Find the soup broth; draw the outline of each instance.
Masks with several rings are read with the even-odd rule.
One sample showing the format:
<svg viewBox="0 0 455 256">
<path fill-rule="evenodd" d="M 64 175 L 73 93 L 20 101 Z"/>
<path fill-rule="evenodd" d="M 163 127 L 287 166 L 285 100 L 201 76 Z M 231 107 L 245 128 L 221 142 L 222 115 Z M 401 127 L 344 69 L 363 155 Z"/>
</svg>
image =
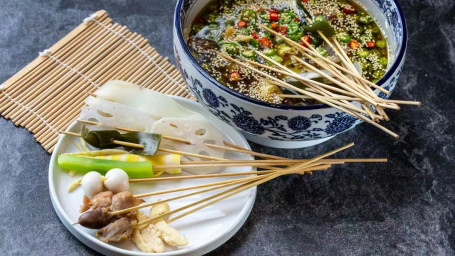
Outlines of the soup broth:
<svg viewBox="0 0 455 256">
<path fill-rule="evenodd" d="M 284 42 L 282 38 L 269 33 L 259 26 L 262 24 L 301 44 L 306 47 L 304 41 L 312 45 L 322 55 L 336 62 L 341 61 L 316 31 L 320 30 L 325 36 L 334 36 L 363 77 L 373 82 L 378 81 L 386 72 L 388 61 L 387 41 L 380 28 L 368 12 L 360 6 L 349 0 L 264 0 L 224 0 L 210 2 L 193 21 L 187 43 L 199 64 L 212 76 L 224 85 L 243 94 L 253 98 L 267 102 L 294 105 L 306 105 L 319 104 L 316 100 L 308 99 L 281 98 L 279 94 L 293 94 L 294 92 L 279 87 L 252 71 L 229 62 L 217 55 L 215 51 L 221 51 L 237 58 L 250 59 L 273 67 L 273 63 L 264 60 L 254 52 L 259 51 L 291 70 L 309 79 L 330 84 L 330 81 L 311 71 L 300 63 L 293 60 L 291 56 L 303 58 L 300 53 Z M 306 88 L 303 84 L 292 78 L 263 70 L 268 73 L 300 88 Z"/>
</svg>

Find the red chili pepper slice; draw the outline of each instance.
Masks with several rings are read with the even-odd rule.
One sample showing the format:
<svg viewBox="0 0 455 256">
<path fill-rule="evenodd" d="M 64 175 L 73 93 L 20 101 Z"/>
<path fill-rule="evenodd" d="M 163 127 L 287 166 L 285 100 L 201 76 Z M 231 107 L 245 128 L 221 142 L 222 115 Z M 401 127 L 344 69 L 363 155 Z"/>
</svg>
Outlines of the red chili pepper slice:
<svg viewBox="0 0 455 256">
<path fill-rule="evenodd" d="M 345 5 L 344 7 L 343 5 L 343 9 L 342 7 L 344 13 L 348 14 L 352 14 L 356 12 L 356 10 L 354 6 L 350 5 Z"/>
<path fill-rule="evenodd" d="M 268 39 L 264 37 L 263 37 L 259 39 L 259 42 L 261 46 L 269 48 L 271 47 L 271 41 Z"/>
<path fill-rule="evenodd" d="M 280 26 L 277 31 L 278 32 L 282 34 L 282 35 L 286 35 L 287 31 L 287 27 L 285 26 Z"/>
<path fill-rule="evenodd" d="M 233 70 L 228 76 L 229 81 L 233 82 L 237 82 L 241 80 L 241 76 L 239 72 L 237 70 Z"/>
<path fill-rule="evenodd" d="M 368 48 L 374 48 L 376 44 L 375 41 L 370 41 L 366 42 Z"/>
<path fill-rule="evenodd" d="M 352 49 L 356 49 L 360 47 L 360 43 L 357 41 L 353 39 L 349 42 L 349 47 Z"/>
<path fill-rule="evenodd" d="M 306 3 L 307 2 L 309 1 L 307 0 L 302 0 L 302 2 Z"/>
<path fill-rule="evenodd" d="M 271 21 L 278 21 L 279 19 L 279 14 L 277 13 L 271 13 L 270 12 L 269 17 Z"/>
<path fill-rule="evenodd" d="M 279 10 L 272 8 L 273 9 L 269 9 L 268 12 L 271 13 L 279 13 Z"/>
<path fill-rule="evenodd" d="M 237 23 L 237 27 L 241 27 L 246 28 L 247 26 L 247 22 L 242 20 L 241 20 Z"/>
<path fill-rule="evenodd" d="M 258 39 L 259 37 L 260 36 L 256 33 L 254 32 L 251 34 L 254 39 Z"/>
<path fill-rule="evenodd" d="M 295 19 L 296 22 L 299 22 L 300 20 L 299 16 L 298 18 L 297 16 Z"/>
<path fill-rule="evenodd" d="M 306 47 L 307 45 L 303 42 L 308 42 L 306 43 L 311 44 L 311 39 L 308 35 L 304 35 L 301 39 L 300 37 L 301 42 L 301 46 L 302 45 Z"/>
</svg>

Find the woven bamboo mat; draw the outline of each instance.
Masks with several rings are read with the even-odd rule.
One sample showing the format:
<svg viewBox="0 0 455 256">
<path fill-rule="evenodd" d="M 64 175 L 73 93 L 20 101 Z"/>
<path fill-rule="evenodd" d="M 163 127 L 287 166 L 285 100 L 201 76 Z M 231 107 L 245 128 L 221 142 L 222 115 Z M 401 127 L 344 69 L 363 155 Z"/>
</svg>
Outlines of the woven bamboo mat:
<svg viewBox="0 0 455 256">
<path fill-rule="evenodd" d="M 35 138 L 48 152 L 52 152 L 60 134 L 59 131 L 65 130 L 79 115 L 88 94 L 95 91 L 108 80 L 118 79 L 128 81 L 167 94 L 190 98 L 191 96 L 182 77 L 176 68 L 156 52 L 141 35 L 132 32 L 126 27 L 115 23 L 111 20 L 106 12 L 102 10 L 95 13 L 86 19 L 77 27 L 50 48 L 41 52 L 37 58 L 1 85 L 0 106 L 0 114 L 6 118 L 12 120 L 15 125 L 24 127 L 34 134 Z"/>
</svg>

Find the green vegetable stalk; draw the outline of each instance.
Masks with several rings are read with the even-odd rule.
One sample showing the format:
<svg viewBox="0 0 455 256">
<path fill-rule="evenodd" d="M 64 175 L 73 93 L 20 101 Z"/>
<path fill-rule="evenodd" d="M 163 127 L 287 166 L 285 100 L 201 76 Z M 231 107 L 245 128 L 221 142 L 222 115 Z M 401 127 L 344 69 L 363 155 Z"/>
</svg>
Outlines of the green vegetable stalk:
<svg viewBox="0 0 455 256">
<path fill-rule="evenodd" d="M 81 156 L 63 154 L 58 156 L 57 162 L 59 167 L 65 170 L 70 170 L 85 174 L 86 173 L 92 171 L 96 171 L 105 176 L 106 172 L 114 168 L 119 168 L 123 170 L 128 174 L 129 178 L 144 178 L 153 177 L 153 169 L 151 161 L 130 162 L 113 160 L 99 159 Z"/>
</svg>

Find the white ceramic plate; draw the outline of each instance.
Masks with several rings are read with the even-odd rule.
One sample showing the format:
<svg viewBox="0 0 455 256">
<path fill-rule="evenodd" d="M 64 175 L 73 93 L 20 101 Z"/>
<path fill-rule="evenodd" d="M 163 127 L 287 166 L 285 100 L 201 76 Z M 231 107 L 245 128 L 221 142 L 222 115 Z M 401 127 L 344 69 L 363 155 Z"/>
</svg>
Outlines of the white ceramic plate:
<svg viewBox="0 0 455 256">
<path fill-rule="evenodd" d="M 171 225 L 185 235 L 189 242 L 188 246 L 180 247 L 173 247 L 167 246 L 166 252 L 152 255 L 202 255 L 218 247 L 234 235 L 243 224 L 249 215 L 254 203 L 256 195 L 256 188 L 252 188 L 171 223 Z M 115 244 L 107 244 L 98 240 L 95 235 L 96 230 L 85 228 L 79 225 L 71 225 L 80 217 L 79 208 L 82 202 L 83 192 L 81 187 L 70 193 L 66 189 L 76 178 L 61 170 L 56 164 L 57 156 L 62 153 L 78 151 L 73 142 L 78 140 L 73 137 L 64 135 L 60 138 L 52 155 L 49 167 L 49 187 L 51 199 L 55 210 L 62 222 L 72 234 L 89 247 L 105 255 L 150 255 L 137 250 L 132 242 L 127 242 Z M 178 102 L 189 109 L 203 114 L 217 129 L 223 133 L 224 140 L 246 148 L 250 148 L 243 136 L 230 126 L 213 117 L 198 103 L 178 97 L 172 97 Z M 135 194 L 173 188 L 182 187 L 223 180 L 228 178 L 210 178 L 208 179 L 198 179 L 152 183 L 137 183 L 131 185 L 130 191 Z M 169 202 L 171 210 L 221 191 L 222 190 Z M 228 152 L 225 157 L 231 159 L 247 160 L 252 159 L 250 155 Z M 251 167 L 237 167 L 233 168 L 223 168 L 220 172 L 241 172 L 255 170 Z M 183 192 L 144 198 L 148 202 L 189 192 Z M 80 132 L 81 124 L 75 123 L 69 127 L 68 131 Z M 147 207 L 144 212 L 148 211 Z"/>
</svg>

